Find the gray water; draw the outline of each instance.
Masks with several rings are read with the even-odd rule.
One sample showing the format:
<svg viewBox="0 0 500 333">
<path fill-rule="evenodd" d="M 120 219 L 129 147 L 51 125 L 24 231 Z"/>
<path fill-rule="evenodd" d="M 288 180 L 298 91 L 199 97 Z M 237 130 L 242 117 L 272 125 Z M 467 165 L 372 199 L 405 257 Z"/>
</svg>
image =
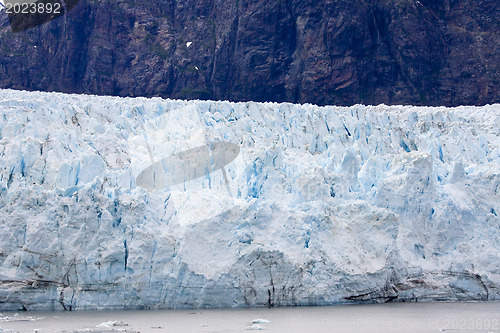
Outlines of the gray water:
<svg viewBox="0 0 500 333">
<path fill-rule="evenodd" d="M 147 311 L 92 311 L 70 312 L 5 312 L 0 315 L 0 327 L 4 332 L 86 332 L 93 333 L 116 332 L 130 333 L 135 332 L 147 333 L 176 332 L 188 333 L 193 332 L 246 332 L 254 330 L 261 330 L 267 332 L 350 332 L 389 332 L 441 332 L 445 331 L 456 332 L 500 332 L 500 303 L 394 303 L 392 304 L 364 305 L 260 309 L 169 310 Z"/>
</svg>

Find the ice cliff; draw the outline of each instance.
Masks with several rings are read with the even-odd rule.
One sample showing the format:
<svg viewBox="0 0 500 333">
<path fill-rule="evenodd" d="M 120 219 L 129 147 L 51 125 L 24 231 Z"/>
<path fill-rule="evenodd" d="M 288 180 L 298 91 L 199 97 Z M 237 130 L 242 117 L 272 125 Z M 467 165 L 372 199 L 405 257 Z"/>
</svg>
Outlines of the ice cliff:
<svg viewBox="0 0 500 333">
<path fill-rule="evenodd" d="M 0 309 L 110 309 L 311 305 L 360 302 L 456 300 L 500 300 L 500 106 L 441 108 L 390 106 L 319 107 L 311 105 L 260 103 L 240 103 L 87 96 L 0 90 Z M 227 153 L 215 147 L 234 147 Z M 207 168 L 202 161 L 211 160 Z"/>
</svg>

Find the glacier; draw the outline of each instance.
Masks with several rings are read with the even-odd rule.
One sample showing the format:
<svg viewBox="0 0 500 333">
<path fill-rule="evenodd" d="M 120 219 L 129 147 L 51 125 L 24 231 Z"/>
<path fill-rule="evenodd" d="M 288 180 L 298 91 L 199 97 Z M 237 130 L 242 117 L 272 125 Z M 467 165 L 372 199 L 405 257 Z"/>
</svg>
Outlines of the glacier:
<svg viewBox="0 0 500 333">
<path fill-rule="evenodd" d="M 249 102 L 197 101 L 109 97 L 0 90 L 0 310 L 160 309 L 175 308 L 328 305 L 332 304 L 401 301 L 500 301 L 500 105 L 454 107 L 362 106 L 342 107 Z M 239 149 L 206 157 L 223 162 L 200 174 L 198 148 L 220 143 Z M 170 179 L 163 167 L 173 169 Z"/>
</svg>

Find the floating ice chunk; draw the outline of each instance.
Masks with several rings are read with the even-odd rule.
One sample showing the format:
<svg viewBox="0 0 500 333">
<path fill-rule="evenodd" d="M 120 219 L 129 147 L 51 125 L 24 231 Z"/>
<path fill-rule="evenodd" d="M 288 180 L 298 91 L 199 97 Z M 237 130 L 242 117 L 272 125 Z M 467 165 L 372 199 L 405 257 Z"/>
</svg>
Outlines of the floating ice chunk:
<svg viewBox="0 0 500 333">
<path fill-rule="evenodd" d="M 4 329 L 0 328 L 0 333 L 13 333 L 16 331 L 9 329 Z"/>
<path fill-rule="evenodd" d="M 250 326 L 246 329 L 249 330 L 264 330 L 264 327 L 263 326 L 258 324 L 255 324 Z"/>
<path fill-rule="evenodd" d="M 104 322 L 96 326 L 97 328 L 101 328 L 118 327 L 122 327 L 129 326 L 128 324 L 122 321 L 107 321 L 109 322 Z"/>
<path fill-rule="evenodd" d="M 189 48 L 192 44 L 192 42 L 186 42 L 186 47 Z"/>
<path fill-rule="evenodd" d="M 257 319 L 255 319 L 250 322 L 253 324 L 269 324 L 270 322 L 270 321 L 265 319 L 259 318 Z"/>
</svg>

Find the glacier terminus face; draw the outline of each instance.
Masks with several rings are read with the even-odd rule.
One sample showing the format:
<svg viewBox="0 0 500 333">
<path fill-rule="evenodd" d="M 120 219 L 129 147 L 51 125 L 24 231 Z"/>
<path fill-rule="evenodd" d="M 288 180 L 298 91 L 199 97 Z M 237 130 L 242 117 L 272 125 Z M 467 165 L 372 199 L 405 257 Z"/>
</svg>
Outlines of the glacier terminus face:
<svg viewBox="0 0 500 333">
<path fill-rule="evenodd" d="M 468 301 L 500 299 L 500 106 L 441 108 L 383 105 L 342 107 L 249 102 L 245 103 L 106 97 L 0 90 L 0 310 L 156 309 L 173 308 L 314 305 L 346 303 L 402 301 Z"/>
</svg>

